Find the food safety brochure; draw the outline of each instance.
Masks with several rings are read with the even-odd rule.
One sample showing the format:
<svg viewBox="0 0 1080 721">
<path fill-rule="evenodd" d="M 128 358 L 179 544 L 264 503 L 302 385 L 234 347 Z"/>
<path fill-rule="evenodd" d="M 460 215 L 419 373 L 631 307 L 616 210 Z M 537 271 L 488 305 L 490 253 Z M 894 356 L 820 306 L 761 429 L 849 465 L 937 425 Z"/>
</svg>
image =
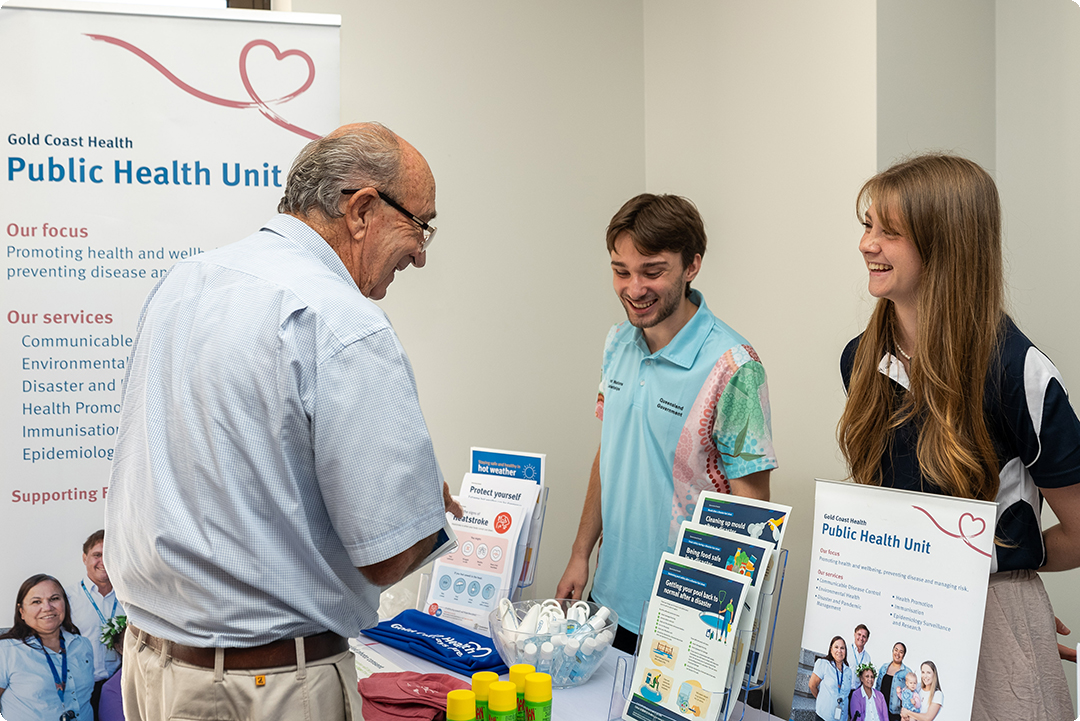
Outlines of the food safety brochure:
<svg viewBox="0 0 1080 721">
<path fill-rule="evenodd" d="M 777 551 L 781 550 L 791 507 L 761 500 L 711 492 L 702 492 L 699 497 L 693 518 L 694 522 L 734 532 L 748 537 L 773 542 Z M 765 668 L 758 660 L 764 657 L 768 642 L 775 597 L 776 572 L 775 567 L 779 553 L 774 553 L 767 565 L 755 624 L 759 631 L 752 642 L 752 652 L 749 662 L 751 666 L 751 676 L 754 681 L 761 681 Z"/>
<path fill-rule="evenodd" d="M 825 656 L 831 645 L 843 645 L 849 662 L 855 653 L 854 629 L 862 624 L 870 631 L 863 650 L 877 670 L 893 661 L 898 652 L 913 678 L 892 678 L 889 693 L 910 704 L 910 694 L 932 693 L 923 689 L 923 679 L 930 679 L 936 687 L 930 698 L 941 705 L 933 721 L 967 721 L 971 716 L 996 518 L 996 503 L 846 483 L 817 480 L 813 540 L 797 689 L 804 692 L 816 658 Z M 814 700 L 796 692 L 796 704 L 808 705 Z"/>
<path fill-rule="evenodd" d="M 632 675 L 632 692 L 624 708 L 623 719 L 634 721 L 684 721 L 688 718 L 715 721 L 721 717 L 738 621 L 751 578 L 705 563 L 664 552 L 658 567 L 641 636 L 640 649 Z"/>
<path fill-rule="evenodd" d="M 456 550 L 435 561 L 425 606 L 427 613 L 480 633 L 488 634 L 488 614 L 502 598 L 507 597 L 515 584 L 513 567 L 515 551 L 528 511 L 521 503 L 521 493 L 509 493 L 507 497 L 489 500 L 460 497 L 464 512 L 461 519 L 450 517 L 450 523 L 458 539 Z"/>
<path fill-rule="evenodd" d="M 537 563 L 547 497 L 545 482 L 546 454 L 511 451 L 474 447 L 470 449 L 470 473 L 520 479 L 535 484 L 537 492 L 536 503 L 519 538 L 519 547 L 515 557 L 515 572 L 519 588 L 533 584 Z"/>
<path fill-rule="evenodd" d="M 760 591 L 775 544 L 770 542 L 699 524 L 683 522 L 675 547 L 677 555 L 710 564 L 750 578 L 750 584 L 735 635 L 736 643 L 734 658 L 738 668 L 752 670 L 748 665 L 754 637 L 757 632 L 757 614 Z M 737 676 L 737 683 L 741 683 L 742 678 Z"/>
</svg>

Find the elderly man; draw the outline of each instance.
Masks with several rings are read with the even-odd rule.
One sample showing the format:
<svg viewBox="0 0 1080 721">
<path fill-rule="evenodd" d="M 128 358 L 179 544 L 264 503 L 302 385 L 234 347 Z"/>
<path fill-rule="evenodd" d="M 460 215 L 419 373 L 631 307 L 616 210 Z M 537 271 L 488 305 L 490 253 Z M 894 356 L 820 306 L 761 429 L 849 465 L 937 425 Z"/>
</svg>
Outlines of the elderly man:
<svg viewBox="0 0 1080 721">
<path fill-rule="evenodd" d="M 763 366 L 749 342 L 710 312 L 701 293 L 689 287 L 700 271 L 707 241 L 703 222 L 693 202 L 679 196 L 643 194 L 628 200 L 609 222 L 606 237 L 616 293 L 629 320 L 610 329 L 605 346 L 596 415 L 603 422 L 600 447 L 593 465 L 579 527 L 568 564 L 555 594 L 561 598 L 579 598 L 588 582 L 590 553 L 603 536 L 592 593 L 594 600 L 617 611 L 619 624 L 614 646 L 633 654 L 642 614 L 662 551 L 672 551 L 681 522 L 691 517 L 700 491 L 713 490 L 768 500 L 770 471 L 777 466 L 772 444 L 767 385 Z"/>
<path fill-rule="evenodd" d="M 383 298 L 397 271 L 423 266 L 435 228 L 435 182 L 418 150 L 379 124 L 347 125 L 305 147 L 293 164 L 278 214 L 249 238 L 176 264 L 144 304 L 125 387 L 124 404 L 108 499 L 106 559 L 131 623 L 125 642 L 124 703 L 128 721 L 168 719 L 271 718 L 362 719 L 355 673 L 346 640 L 376 623 L 380 588 L 403 578 L 431 552 L 452 505 L 419 406 L 411 365 L 384 313 L 371 301 Z"/>
<path fill-rule="evenodd" d="M 93 646 L 95 687 L 90 701 L 96 717 L 102 688 L 107 680 L 119 669 L 121 661 L 120 656 L 115 650 L 107 649 L 100 639 L 102 626 L 115 617 L 125 615 L 125 609 L 119 604 L 103 560 L 103 546 L 105 533 L 103 529 L 91 534 L 82 545 L 82 560 L 87 573 L 75 586 L 68 586 L 72 620 Z"/>
</svg>

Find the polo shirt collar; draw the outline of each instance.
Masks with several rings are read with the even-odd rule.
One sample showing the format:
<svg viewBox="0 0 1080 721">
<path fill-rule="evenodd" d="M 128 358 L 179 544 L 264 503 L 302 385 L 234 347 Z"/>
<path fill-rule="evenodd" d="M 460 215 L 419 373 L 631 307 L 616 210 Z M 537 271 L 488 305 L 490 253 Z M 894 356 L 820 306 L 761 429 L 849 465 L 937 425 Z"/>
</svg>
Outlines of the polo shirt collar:
<svg viewBox="0 0 1080 721">
<path fill-rule="evenodd" d="M 293 216 L 279 213 L 263 226 L 263 230 L 268 230 L 296 242 L 326 265 L 331 270 L 358 290 L 356 283 L 337 254 L 326 240 L 312 228 L 301 220 Z"/>
<path fill-rule="evenodd" d="M 668 344 L 655 353 L 650 353 L 641 328 L 633 327 L 634 334 L 627 339 L 636 342 L 645 355 L 663 359 L 682 368 L 691 368 L 713 327 L 713 316 L 707 306 L 701 293 L 696 290 L 691 290 L 690 298 L 698 307 L 696 312 Z"/>
<path fill-rule="evenodd" d="M 879 372 L 893 380 L 906 389 L 910 389 L 910 380 L 906 370 L 900 360 L 891 353 L 886 352 L 881 359 L 879 363 Z"/>
</svg>

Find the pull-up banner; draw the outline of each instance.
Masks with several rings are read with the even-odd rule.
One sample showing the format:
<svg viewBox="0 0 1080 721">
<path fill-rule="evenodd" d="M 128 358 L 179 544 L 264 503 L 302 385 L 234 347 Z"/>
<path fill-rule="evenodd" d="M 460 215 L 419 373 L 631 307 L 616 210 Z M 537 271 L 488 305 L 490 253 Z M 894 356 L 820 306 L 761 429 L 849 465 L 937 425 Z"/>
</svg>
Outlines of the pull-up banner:
<svg viewBox="0 0 1080 721">
<path fill-rule="evenodd" d="M 9 549 L 0 574 L 0 599 L 10 604 L 21 581 L 38 571 L 57 576 L 69 591 L 82 575 L 81 543 L 102 525 L 110 466 L 118 425 L 123 380 L 143 299 L 174 262 L 247 236 L 274 214 L 292 160 L 304 143 L 337 127 L 339 118 L 339 16 L 24 0 L 0 8 L 0 137 L 4 148 L 0 181 L 0 226 L 3 230 L 3 262 L 0 300 L 0 547 Z"/>
</svg>

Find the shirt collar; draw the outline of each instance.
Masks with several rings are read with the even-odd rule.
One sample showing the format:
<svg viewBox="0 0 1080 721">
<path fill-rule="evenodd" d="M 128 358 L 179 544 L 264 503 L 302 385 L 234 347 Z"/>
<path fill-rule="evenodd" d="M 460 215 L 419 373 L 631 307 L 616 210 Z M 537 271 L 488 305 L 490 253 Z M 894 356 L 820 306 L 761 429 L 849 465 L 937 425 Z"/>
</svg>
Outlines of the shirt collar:
<svg viewBox="0 0 1080 721">
<path fill-rule="evenodd" d="M 315 256 L 331 270 L 340 276 L 359 292 L 355 281 L 349 273 L 338 255 L 324 238 L 305 222 L 293 216 L 279 213 L 266 223 L 262 229 L 268 230 L 288 239 L 296 242 Z"/>
<path fill-rule="evenodd" d="M 910 386 L 910 381 L 906 370 L 900 360 L 891 353 L 886 352 L 879 363 L 879 372 L 880 372 L 898 383 L 907 390 Z"/>
<path fill-rule="evenodd" d="M 709 311 L 701 293 L 691 289 L 690 300 L 698 306 L 695 313 L 668 344 L 655 353 L 650 353 L 641 329 L 634 326 L 634 334 L 632 338 L 644 351 L 646 355 L 664 359 L 683 368 L 691 368 L 713 326 L 713 316 Z"/>
<path fill-rule="evenodd" d="M 99 597 L 106 598 L 115 592 L 115 585 L 109 594 L 101 594 L 97 585 L 97 584 L 91 581 L 88 576 L 84 576 L 83 582 L 88 590 L 98 595 Z M 81 589 L 78 590 L 81 594 Z"/>
</svg>

